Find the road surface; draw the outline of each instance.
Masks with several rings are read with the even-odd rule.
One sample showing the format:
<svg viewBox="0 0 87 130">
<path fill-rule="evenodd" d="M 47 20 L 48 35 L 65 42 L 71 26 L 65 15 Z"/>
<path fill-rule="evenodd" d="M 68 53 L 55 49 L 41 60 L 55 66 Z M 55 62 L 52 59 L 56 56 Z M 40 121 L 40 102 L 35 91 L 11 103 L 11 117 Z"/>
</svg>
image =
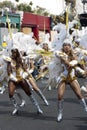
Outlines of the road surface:
<svg viewBox="0 0 87 130">
<path fill-rule="evenodd" d="M 11 112 L 13 108 L 10 102 L 8 95 L 8 91 L 7 91 L 2 95 L 0 95 L 0 130 L 87 130 L 87 113 L 83 111 L 83 109 L 78 100 L 76 96 L 70 87 L 68 85 L 65 92 L 64 99 L 64 108 L 63 121 L 59 123 L 57 121 L 57 89 L 54 89 L 54 88 L 50 91 L 47 90 L 49 89 L 45 89 L 47 84 L 45 83 L 47 82 L 42 79 L 38 81 L 38 84 L 40 88 L 41 89 L 48 100 L 50 104 L 49 106 L 45 106 L 43 102 L 37 94 L 35 92 L 35 95 L 44 113 L 43 115 L 38 115 L 35 108 L 32 104 L 29 98 L 25 94 L 22 90 L 18 90 L 23 94 L 25 101 L 26 99 L 26 106 L 20 109 L 18 115 L 13 116 L 12 117 Z M 83 85 L 84 82 L 87 81 L 87 79 L 81 79 L 81 78 L 79 79 L 80 85 Z"/>
</svg>

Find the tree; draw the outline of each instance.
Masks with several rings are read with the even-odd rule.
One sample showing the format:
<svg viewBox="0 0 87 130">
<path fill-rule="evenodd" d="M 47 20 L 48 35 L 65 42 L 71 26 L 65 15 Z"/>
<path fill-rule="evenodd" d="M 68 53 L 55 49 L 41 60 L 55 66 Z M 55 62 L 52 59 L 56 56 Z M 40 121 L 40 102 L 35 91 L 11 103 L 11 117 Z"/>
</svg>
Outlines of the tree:
<svg viewBox="0 0 87 130">
<path fill-rule="evenodd" d="M 33 4 L 31 0 L 29 4 L 31 7 Z"/>
<path fill-rule="evenodd" d="M 2 1 L 4 2 L 0 2 L 0 8 L 3 8 L 8 7 L 10 9 L 14 9 L 15 8 L 14 4 L 10 1 Z"/>
<path fill-rule="evenodd" d="M 26 12 L 32 12 L 32 7 L 29 5 L 21 3 L 22 4 L 20 4 L 17 6 L 18 10 Z"/>
<path fill-rule="evenodd" d="M 75 8 L 76 2 L 76 0 L 65 0 L 66 4 L 71 3 L 71 7 L 74 8 Z"/>
<path fill-rule="evenodd" d="M 47 16 L 49 16 L 49 12 L 44 8 L 38 6 L 34 9 L 34 13 L 37 14 Z"/>
</svg>

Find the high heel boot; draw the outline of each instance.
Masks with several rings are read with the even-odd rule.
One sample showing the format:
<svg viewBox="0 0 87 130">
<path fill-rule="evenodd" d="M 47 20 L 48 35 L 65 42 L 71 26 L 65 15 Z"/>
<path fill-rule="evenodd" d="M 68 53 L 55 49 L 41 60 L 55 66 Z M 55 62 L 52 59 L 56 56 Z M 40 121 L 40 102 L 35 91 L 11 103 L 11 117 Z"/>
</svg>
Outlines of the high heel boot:
<svg viewBox="0 0 87 130">
<path fill-rule="evenodd" d="M 17 114 L 19 107 L 14 97 L 11 97 L 10 99 L 14 107 L 14 109 L 12 113 L 12 115 L 13 115 Z"/>
<path fill-rule="evenodd" d="M 43 98 L 43 100 L 47 107 L 48 105 L 49 107 L 49 104 L 47 100 L 39 88 L 39 92 L 38 90 L 37 93 L 41 98 L 42 100 Z"/>
<path fill-rule="evenodd" d="M 63 101 L 61 100 L 59 101 L 58 102 L 58 112 L 57 121 L 60 122 L 62 120 L 63 116 Z"/>
<path fill-rule="evenodd" d="M 40 107 L 38 103 L 33 94 L 31 94 L 30 97 L 30 99 L 34 105 L 35 105 L 37 109 L 37 113 L 39 114 L 43 114 L 43 112 Z"/>
<path fill-rule="evenodd" d="M 87 111 L 87 105 L 84 98 L 82 98 L 81 100 L 80 98 L 80 103 L 83 107 L 86 113 Z"/>
</svg>

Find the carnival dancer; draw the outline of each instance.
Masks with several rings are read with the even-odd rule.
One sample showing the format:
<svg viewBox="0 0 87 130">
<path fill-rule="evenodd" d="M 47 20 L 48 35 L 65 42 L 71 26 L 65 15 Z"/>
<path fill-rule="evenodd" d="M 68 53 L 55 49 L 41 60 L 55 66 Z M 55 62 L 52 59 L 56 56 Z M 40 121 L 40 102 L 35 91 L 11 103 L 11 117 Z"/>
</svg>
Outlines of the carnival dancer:
<svg viewBox="0 0 87 130">
<path fill-rule="evenodd" d="M 40 77 L 44 77 L 43 73 L 48 70 L 48 63 L 50 59 L 51 58 L 46 55 L 46 54 L 51 52 L 51 50 L 48 45 L 49 44 L 44 42 L 42 45 L 42 53 L 44 54 L 41 54 L 41 57 L 39 61 L 40 62 L 39 66 L 40 64 L 39 70 L 39 74 L 42 76 Z"/>
<path fill-rule="evenodd" d="M 32 75 L 32 73 L 34 69 L 34 61 L 33 57 L 23 56 L 22 57 L 23 61 L 26 66 L 26 68 L 27 72 L 31 75 L 29 76 L 26 77 L 27 82 L 28 80 L 29 86 L 32 92 L 34 90 L 40 97 L 44 102 L 46 106 L 49 106 L 49 103 L 46 98 L 43 94 L 39 87 L 38 86 L 35 80 Z M 23 102 L 24 102 L 24 101 L 23 100 Z"/>
<path fill-rule="evenodd" d="M 53 52 L 54 50 L 51 45 L 51 42 L 50 45 L 46 42 L 45 41 L 42 45 L 41 57 L 39 61 L 41 65 L 40 66 L 40 71 L 39 72 L 42 78 L 44 77 L 44 72 L 45 74 L 47 76 L 45 76 L 48 80 L 48 90 L 51 90 L 51 87 L 52 83 L 51 85 L 52 81 L 51 79 L 50 81 L 50 77 L 49 73 L 50 75 L 49 70 L 49 65 L 51 61 L 53 56 Z M 45 73 L 45 72 L 46 72 L 47 73 Z"/>
<path fill-rule="evenodd" d="M 82 85 L 81 87 L 81 91 L 85 99 L 87 99 L 87 84 L 86 86 Z"/>
<path fill-rule="evenodd" d="M 40 107 L 37 101 L 32 93 L 29 88 L 29 85 L 25 79 L 27 77 L 25 76 L 29 74 L 27 72 L 26 74 L 26 69 L 23 64 L 22 60 L 20 56 L 20 54 L 18 50 L 19 49 L 12 49 L 11 52 L 12 53 L 11 58 L 8 63 L 7 66 L 7 70 L 9 78 L 8 85 L 9 93 L 9 97 L 13 104 L 14 107 L 14 111 L 13 109 L 12 115 L 15 115 L 18 111 L 19 107 L 14 97 L 14 93 L 16 89 L 16 88 L 20 86 L 25 92 L 29 97 L 33 103 L 36 107 L 37 108 L 37 112 L 40 114 L 44 113 L 43 112 Z"/>
<path fill-rule="evenodd" d="M 60 57 L 61 61 L 61 65 L 62 65 L 64 70 L 63 71 L 58 78 L 58 113 L 57 120 L 58 122 L 62 120 L 63 116 L 63 98 L 67 83 L 70 84 L 71 87 L 80 101 L 85 111 L 87 112 L 87 106 L 85 101 L 81 93 L 80 86 L 76 78 L 75 74 L 75 70 L 74 66 L 75 68 L 74 64 L 73 66 L 69 63 L 75 60 L 77 60 L 76 57 L 73 52 L 71 48 L 71 45 L 69 40 L 67 39 L 68 40 L 64 40 L 64 41 L 61 53 L 64 52 L 62 53 L 66 55 L 62 57 Z M 59 56 L 56 51 L 56 57 L 57 55 L 59 59 Z"/>
</svg>

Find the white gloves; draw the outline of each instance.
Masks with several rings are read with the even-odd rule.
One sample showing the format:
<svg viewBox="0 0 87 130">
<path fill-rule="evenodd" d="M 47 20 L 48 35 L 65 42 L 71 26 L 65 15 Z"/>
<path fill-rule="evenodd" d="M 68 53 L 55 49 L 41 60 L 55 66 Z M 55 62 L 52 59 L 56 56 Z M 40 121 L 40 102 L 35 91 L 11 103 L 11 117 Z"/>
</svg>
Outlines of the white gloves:
<svg viewBox="0 0 87 130">
<path fill-rule="evenodd" d="M 11 62 L 11 58 L 8 56 L 3 55 L 3 59 L 8 62 Z"/>
<path fill-rule="evenodd" d="M 27 72 L 29 72 L 30 75 L 33 71 L 33 69 L 31 69 Z"/>
<path fill-rule="evenodd" d="M 72 67 L 78 64 L 78 61 L 76 60 L 72 60 L 70 63 L 70 64 Z"/>
<path fill-rule="evenodd" d="M 17 82 L 18 81 L 15 74 L 13 72 L 11 75 L 10 73 L 9 79 L 14 81 Z M 21 75 L 25 80 L 28 76 L 28 73 L 26 72 L 22 72 Z"/>
<path fill-rule="evenodd" d="M 63 57 L 64 58 L 65 57 L 66 59 L 67 55 L 68 54 L 64 54 L 66 53 L 60 51 L 56 51 L 55 54 L 55 55 L 59 57 Z"/>
<path fill-rule="evenodd" d="M 24 79 L 28 77 L 28 73 L 27 72 L 23 72 L 22 76 Z"/>
<path fill-rule="evenodd" d="M 85 71 L 79 67 L 77 65 L 75 68 L 77 72 L 79 72 L 84 75 L 85 73 Z"/>
<path fill-rule="evenodd" d="M 87 93 L 87 88 L 84 86 L 82 86 L 81 88 L 81 92 L 82 91 Z"/>
<path fill-rule="evenodd" d="M 10 74 L 9 79 L 14 81 L 17 82 L 17 78 L 12 74 Z"/>
<path fill-rule="evenodd" d="M 25 79 L 26 77 L 27 79 L 28 73 L 23 71 L 22 69 L 20 72 L 20 75 L 23 76 L 21 77 Z"/>
</svg>

